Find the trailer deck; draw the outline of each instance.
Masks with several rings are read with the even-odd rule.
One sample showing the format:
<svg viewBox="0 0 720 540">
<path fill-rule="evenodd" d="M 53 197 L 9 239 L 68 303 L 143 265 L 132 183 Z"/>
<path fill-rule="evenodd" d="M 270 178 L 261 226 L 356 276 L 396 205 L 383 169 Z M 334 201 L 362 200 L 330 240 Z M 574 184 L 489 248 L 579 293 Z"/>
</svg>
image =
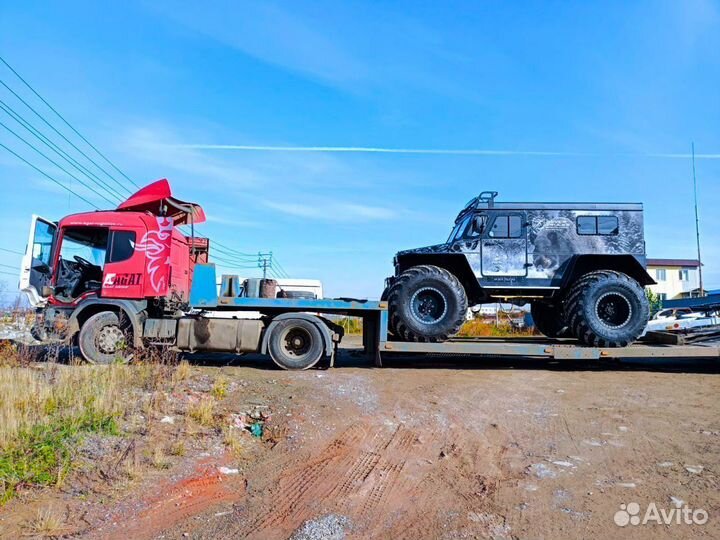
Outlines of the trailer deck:
<svg viewBox="0 0 720 540">
<path fill-rule="evenodd" d="M 378 367 L 382 367 L 383 355 L 419 354 L 428 355 L 465 355 L 483 357 L 521 357 L 577 360 L 637 358 L 679 358 L 683 357 L 704 358 L 720 357 L 720 342 L 716 341 L 694 345 L 682 345 L 662 343 L 638 343 L 622 348 L 587 347 L 579 344 L 574 339 L 550 339 L 542 337 L 522 338 L 485 338 L 455 339 L 441 343 L 424 343 L 392 341 L 388 332 L 388 302 L 346 298 L 330 299 L 316 299 L 252 298 L 240 296 L 217 296 L 214 265 L 198 265 L 195 271 L 201 274 L 195 277 L 190 299 L 193 308 L 206 310 L 257 311 L 264 314 L 275 315 L 280 313 L 305 312 L 360 317 L 363 321 L 363 346 L 368 356 Z"/>
</svg>

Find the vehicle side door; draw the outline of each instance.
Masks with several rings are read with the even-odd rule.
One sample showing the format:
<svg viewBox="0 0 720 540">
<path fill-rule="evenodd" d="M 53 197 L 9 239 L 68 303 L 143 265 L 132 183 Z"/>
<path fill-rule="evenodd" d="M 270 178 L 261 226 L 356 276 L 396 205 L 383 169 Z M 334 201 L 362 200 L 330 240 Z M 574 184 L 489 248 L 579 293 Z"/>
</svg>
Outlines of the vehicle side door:
<svg viewBox="0 0 720 540">
<path fill-rule="evenodd" d="M 25 253 L 22 259 L 20 275 L 20 290 L 26 294 L 32 306 L 44 305 L 50 292 L 48 288 L 51 282 L 52 274 L 52 253 L 55 242 L 58 224 L 34 214 L 32 217 L 30 231 Z"/>
<path fill-rule="evenodd" d="M 147 278 L 145 271 L 146 258 L 144 249 L 138 249 L 138 245 L 147 232 L 146 228 L 141 224 L 135 224 L 112 227 L 109 235 L 104 270 L 101 296 L 107 298 L 117 298 L 140 299 L 144 297 L 144 282 Z"/>
<path fill-rule="evenodd" d="M 482 275 L 490 277 L 521 277 L 527 275 L 527 236 L 526 217 L 523 212 L 499 212 L 493 212 L 489 226 L 481 242 L 481 253 Z"/>
</svg>

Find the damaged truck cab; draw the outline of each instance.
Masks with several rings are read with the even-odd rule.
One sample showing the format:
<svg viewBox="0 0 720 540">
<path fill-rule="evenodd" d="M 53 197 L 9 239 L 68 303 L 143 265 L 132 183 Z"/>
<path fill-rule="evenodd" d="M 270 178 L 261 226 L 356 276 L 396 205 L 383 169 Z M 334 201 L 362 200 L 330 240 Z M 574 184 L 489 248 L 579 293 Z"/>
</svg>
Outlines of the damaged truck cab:
<svg viewBox="0 0 720 540">
<path fill-rule="evenodd" d="M 206 218 L 200 206 L 183 202 L 172 197 L 167 180 L 161 180 L 142 189 L 113 210 L 74 214 L 55 222 L 34 215 L 21 270 L 20 288 L 38 309 L 33 335 L 38 339 L 66 339 L 74 337 L 88 321 L 102 313 L 105 321 L 115 319 L 115 325 L 105 325 L 98 338 L 92 343 L 79 342 L 83 354 L 99 347 L 114 354 L 112 341 L 117 340 L 123 327 L 130 327 L 136 345 L 140 345 L 143 321 L 149 316 L 173 312 L 187 305 L 195 263 L 207 262 L 208 240 L 182 234 L 178 226 L 203 222 Z"/>
</svg>

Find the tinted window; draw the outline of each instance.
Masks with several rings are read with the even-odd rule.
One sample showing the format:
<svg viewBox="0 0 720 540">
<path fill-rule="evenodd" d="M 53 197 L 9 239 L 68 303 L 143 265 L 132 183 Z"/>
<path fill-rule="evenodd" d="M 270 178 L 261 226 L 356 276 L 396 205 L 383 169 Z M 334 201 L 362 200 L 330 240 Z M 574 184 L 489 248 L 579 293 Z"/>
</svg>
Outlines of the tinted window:
<svg viewBox="0 0 720 540">
<path fill-rule="evenodd" d="M 490 236 L 496 238 L 519 238 L 522 234 L 522 221 L 521 216 L 515 215 L 508 216 L 498 215 L 495 220 L 492 228 L 490 232 Z"/>
<path fill-rule="evenodd" d="M 618 218 L 615 216 L 598 216 L 598 234 L 605 235 L 614 235 L 618 234 Z"/>
<path fill-rule="evenodd" d="M 577 231 L 579 235 L 617 235 L 619 227 L 617 216 L 577 216 Z"/>
<path fill-rule="evenodd" d="M 579 216 L 577 219 L 577 230 L 578 234 L 583 235 L 592 235 L 597 234 L 596 224 L 596 220 L 594 216 Z"/>
<path fill-rule="evenodd" d="M 521 216 L 513 215 L 509 217 L 509 238 L 517 238 L 521 236 L 522 232 L 522 221 L 520 217 Z"/>
<path fill-rule="evenodd" d="M 111 237 L 111 245 L 107 261 L 110 263 L 123 261 L 128 259 L 132 256 L 134 252 L 136 236 L 134 231 L 113 231 Z"/>
</svg>

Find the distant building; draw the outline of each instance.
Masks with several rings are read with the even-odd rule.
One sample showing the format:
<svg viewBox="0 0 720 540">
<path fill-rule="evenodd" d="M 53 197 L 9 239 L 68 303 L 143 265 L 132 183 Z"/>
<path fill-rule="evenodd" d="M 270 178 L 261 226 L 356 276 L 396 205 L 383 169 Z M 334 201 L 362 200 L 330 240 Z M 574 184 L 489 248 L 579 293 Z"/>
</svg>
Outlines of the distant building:
<svg viewBox="0 0 720 540">
<path fill-rule="evenodd" d="M 699 291 L 699 261 L 692 259 L 647 259 L 647 265 L 648 273 L 658 284 L 649 286 L 649 289 L 658 294 L 662 300 L 671 300 L 697 296 Z"/>
</svg>

